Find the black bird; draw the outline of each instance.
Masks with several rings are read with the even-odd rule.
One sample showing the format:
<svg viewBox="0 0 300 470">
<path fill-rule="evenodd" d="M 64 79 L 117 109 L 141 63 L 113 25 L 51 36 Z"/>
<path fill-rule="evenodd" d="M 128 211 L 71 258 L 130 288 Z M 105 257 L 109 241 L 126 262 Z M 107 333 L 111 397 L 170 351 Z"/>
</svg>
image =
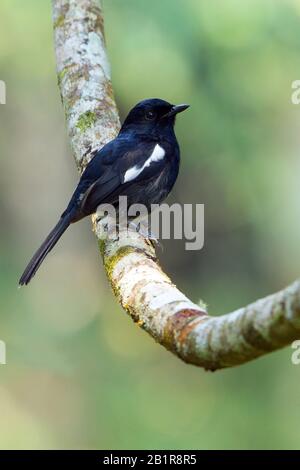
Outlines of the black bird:
<svg viewBox="0 0 300 470">
<path fill-rule="evenodd" d="M 174 132 L 175 116 L 189 107 L 187 104 L 173 105 L 161 99 L 148 99 L 140 102 L 130 111 L 117 137 L 98 151 L 89 163 L 84 171 L 67 207 L 56 225 L 31 259 L 19 281 L 19 285 L 27 285 L 30 281 L 47 255 L 52 249 L 69 225 L 95 212 L 100 204 L 108 203 L 117 206 L 119 196 L 127 196 L 127 206 L 137 203 L 146 205 L 149 209 L 151 204 L 159 204 L 167 197 L 176 181 L 179 169 L 180 153 L 179 146 Z"/>
</svg>

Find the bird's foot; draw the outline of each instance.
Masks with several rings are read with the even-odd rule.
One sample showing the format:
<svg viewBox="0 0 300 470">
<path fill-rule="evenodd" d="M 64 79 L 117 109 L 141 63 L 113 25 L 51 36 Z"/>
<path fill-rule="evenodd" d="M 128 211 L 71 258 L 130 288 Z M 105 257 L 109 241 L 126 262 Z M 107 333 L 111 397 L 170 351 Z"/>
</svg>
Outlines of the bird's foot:
<svg viewBox="0 0 300 470">
<path fill-rule="evenodd" d="M 157 247 L 158 247 L 162 250 L 163 250 L 163 246 L 161 242 L 160 242 L 155 234 L 150 230 L 146 228 L 140 223 L 137 224 L 133 222 L 131 222 L 130 225 L 130 227 L 134 229 L 134 231 L 139 233 L 142 237 L 151 242 Z"/>
</svg>

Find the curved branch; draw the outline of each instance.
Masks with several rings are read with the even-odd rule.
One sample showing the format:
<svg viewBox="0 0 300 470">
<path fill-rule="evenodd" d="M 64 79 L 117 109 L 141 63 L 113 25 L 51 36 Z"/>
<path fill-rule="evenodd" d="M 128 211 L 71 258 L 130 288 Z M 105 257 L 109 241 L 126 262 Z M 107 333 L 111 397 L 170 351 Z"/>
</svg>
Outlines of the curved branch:
<svg viewBox="0 0 300 470">
<path fill-rule="evenodd" d="M 94 230 L 98 239 L 107 275 L 117 299 L 132 318 L 136 322 L 159 342 L 185 361 L 212 370 L 238 365 L 285 346 L 300 336 L 300 281 L 296 282 L 286 289 L 229 314 L 219 317 L 210 317 L 204 307 L 194 304 L 179 291 L 158 265 L 153 245 L 135 232 L 128 237 L 127 232 L 121 232 L 118 241 L 104 238 L 105 226 L 94 216 Z M 118 114 L 113 97 L 108 61 L 105 46 L 102 11 L 97 0 L 52 0 L 58 81 L 65 111 L 71 145 L 79 170 L 83 169 L 95 151 L 115 136 L 120 126 Z"/>
</svg>

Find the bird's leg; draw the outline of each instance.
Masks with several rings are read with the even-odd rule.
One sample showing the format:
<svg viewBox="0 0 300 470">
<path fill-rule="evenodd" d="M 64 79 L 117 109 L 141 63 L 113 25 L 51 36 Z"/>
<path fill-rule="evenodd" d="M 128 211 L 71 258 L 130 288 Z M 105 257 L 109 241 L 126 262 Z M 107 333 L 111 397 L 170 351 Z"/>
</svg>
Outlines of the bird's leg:
<svg viewBox="0 0 300 470">
<path fill-rule="evenodd" d="M 93 217 L 93 219 L 95 223 L 98 227 L 98 234 L 99 238 L 103 239 L 118 240 L 119 232 L 119 226 L 116 221 L 116 218 L 109 215 L 105 215 L 101 212 L 97 212 Z"/>
<path fill-rule="evenodd" d="M 143 221 L 136 222 L 132 221 L 129 224 L 128 229 L 132 228 L 135 232 L 137 232 L 144 238 L 151 241 L 153 244 L 162 249 L 163 249 L 163 246 L 156 235 L 151 230 L 148 225 Z"/>
</svg>

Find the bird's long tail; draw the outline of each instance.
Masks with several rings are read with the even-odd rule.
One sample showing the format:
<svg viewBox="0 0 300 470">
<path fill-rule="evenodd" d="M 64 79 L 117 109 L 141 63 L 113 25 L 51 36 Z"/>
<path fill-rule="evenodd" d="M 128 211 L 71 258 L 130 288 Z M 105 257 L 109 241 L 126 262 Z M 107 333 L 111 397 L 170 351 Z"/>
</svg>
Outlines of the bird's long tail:
<svg viewBox="0 0 300 470">
<path fill-rule="evenodd" d="M 51 251 L 70 224 L 72 220 L 72 214 L 68 213 L 62 216 L 56 225 L 47 237 L 40 247 L 33 256 L 23 273 L 19 281 L 19 286 L 27 285 L 33 277 L 39 268 L 46 256 Z"/>
</svg>

